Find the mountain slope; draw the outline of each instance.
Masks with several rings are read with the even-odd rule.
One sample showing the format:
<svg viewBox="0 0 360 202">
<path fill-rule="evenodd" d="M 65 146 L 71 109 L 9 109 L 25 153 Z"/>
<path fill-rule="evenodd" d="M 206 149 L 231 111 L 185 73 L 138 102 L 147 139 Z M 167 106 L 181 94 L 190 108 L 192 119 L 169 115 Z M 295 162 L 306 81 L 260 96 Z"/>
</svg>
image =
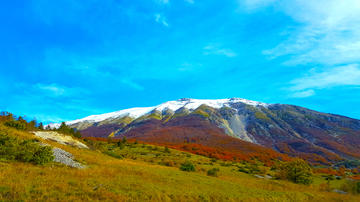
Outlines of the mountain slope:
<svg viewBox="0 0 360 202">
<path fill-rule="evenodd" d="M 260 145 L 294 156 L 300 156 L 315 162 L 327 163 L 337 161 L 343 158 L 360 158 L 360 121 L 346 117 L 318 112 L 297 106 L 278 104 L 268 104 L 237 98 L 210 100 L 182 99 L 175 101 L 170 101 L 154 107 L 134 108 L 106 114 L 90 116 L 83 119 L 67 122 L 70 126 L 79 130 L 86 136 L 95 137 L 108 137 L 112 132 L 115 138 L 127 137 L 149 142 L 173 144 L 194 143 L 236 152 L 240 151 L 244 152 L 244 145 Z"/>
<path fill-rule="evenodd" d="M 23 162 L 16 159 L 2 159 L 4 153 L 0 153 L 0 201 L 359 201 L 359 196 L 348 194 L 342 194 L 325 191 L 322 184 L 327 181 L 320 176 L 315 176 L 316 182 L 310 186 L 295 184 L 289 181 L 270 179 L 257 175 L 245 174 L 243 171 L 239 172 L 239 168 L 249 165 L 237 162 L 225 162 L 183 152 L 147 144 L 123 143 L 122 148 L 113 143 L 101 142 L 87 140 L 86 144 L 90 149 L 82 149 L 72 144 L 61 144 L 63 137 L 59 139 L 36 139 L 42 142 L 72 154 L 76 160 L 86 165 L 84 169 L 77 169 L 54 162 L 49 162 L 44 165 L 38 165 L 28 162 Z M 32 133 L 5 126 L 0 122 L 0 136 L 4 135 L 18 138 L 24 141 L 33 141 L 36 136 Z M 185 172 L 178 168 L 185 162 L 191 162 L 197 169 L 193 172 Z M 340 189 L 342 185 L 349 183 L 345 178 L 331 183 L 331 189 Z M 270 168 L 259 165 L 267 177 L 276 175 Z M 217 176 L 209 175 L 208 170 L 218 169 Z M 46 133 L 55 133 L 51 131 L 36 131 Z M 10 145 L 2 138 L 2 144 Z"/>
</svg>

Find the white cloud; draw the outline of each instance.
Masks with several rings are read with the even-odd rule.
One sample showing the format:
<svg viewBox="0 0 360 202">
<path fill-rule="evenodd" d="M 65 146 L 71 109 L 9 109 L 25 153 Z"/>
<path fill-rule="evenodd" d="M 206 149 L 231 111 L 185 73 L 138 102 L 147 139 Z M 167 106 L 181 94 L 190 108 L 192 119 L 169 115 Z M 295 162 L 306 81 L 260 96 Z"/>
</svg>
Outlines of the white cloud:
<svg viewBox="0 0 360 202">
<path fill-rule="evenodd" d="M 190 63 L 186 62 L 182 64 L 181 64 L 179 68 L 178 67 L 178 71 L 183 72 L 196 72 L 202 69 L 203 68 L 203 64 L 199 63 Z"/>
<path fill-rule="evenodd" d="M 239 2 L 241 6 L 245 6 L 247 9 L 251 10 L 266 6 L 270 5 L 270 4 L 275 2 L 277 0 L 239 0 Z"/>
<path fill-rule="evenodd" d="M 314 95 L 317 90 L 339 86 L 360 86 L 360 71 L 359 67 L 360 57 L 360 0 L 318 0 L 314 1 L 296 0 L 279 0 L 275 1 L 269 0 L 243 0 L 242 3 L 247 6 L 249 10 L 255 11 L 259 8 L 269 6 L 273 6 L 278 11 L 282 12 L 294 20 L 296 26 L 289 27 L 278 36 L 285 39 L 272 49 L 263 51 L 263 54 L 272 59 L 284 56 L 285 60 L 284 65 L 315 65 L 323 68 L 321 71 L 315 69 L 306 76 L 291 81 L 290 91 L 293 97 L 306 97 Z"/>
<path fill-rule="evenodd" d="M 153 15 L 155 16 L 155 20 L 156 22 L 161 24 L 167 27 L 170 25 L 168 23 L 166 17 L 162 16 L 164 15 L 158 14 Z"/>
<path fill-rule="evenodd" d="M 144 90 L 144 87 L 137 83 L 129 79 L 122 79 L 121 82 L 126 85 L 136 90 Z"/>
<path fill-rule="evenodd" d="M 190 4 L 194 4 L 195 3 L 194 0 L 183 0 L 186 2 Z"/>
<path fill-rule="evenodd" d="M 315 91 L 311 89 L 309 90 L 294 92 L 291 96 L 291 97 L 296 98 L 304 98 L 309 97 L 315 95 Z"/>
<path fill-rule="evenodd" d="M 325 71 L 319 72 L 313 72 L 306 76 L 301 78 L 296 79 L 291 82 L 292 84 L 291 90 L 295 90 L 314 89 L 320 89 L 337 86 L 349 85 L 360 86 L 360 70 L 359 65 L 355 64 L 350 64 L 352 65 L 341 66 L 329 69 Z"/>
<path fill-rule="evenodd" d="M 297 27 L 287 30 L 285 35 L 281 36 L 288 38 L 274 48 L 263 52 L 271 58 L 274 58 L 286 55 L 292 56 L 285 64 L 291 65 L 315 63 L 329 65 L 336 65 L 350 63 L 357 63 L 360 59 L 360 0 L 320 0 L 314 1 L 292 0 L 278 0 L 277 7 L 299 24 Z M 263 2 L 256 5 L 269 5 L 270 1 L 266 0 L 260 1 L 258 0 L 254 2 Z"/>
<path fill-rule="evenodd" d="M 339 86 L 352 86 L 356 87 L 356 86 L 360 87 L 360 69 L 358 64 L 352 64 L 350 65 L 340 66 L 333 68 L 328 69 L 324 71 L 318 72 L 314 69 L 310 71 L 308 75 L 294 80 L 290 82 L 291 84 L 290 88 L 287 89 L 290 91 L 290 97 L 298 98 L 302 98 L 309 97 L 315 95 L 315 90 L 317 90 Z"/>
<path fill-rule="evenodd" d="M 334 87 L 339 86 L 356 86 L 360 87 L 360 70 L 359 65 L 355 64 L 350 65 L 340 66 L 333 68 L 328 69 L 324 71 L 319 72 L 312 70 L 309 74 L 297 79 L 290 81 L 291 85 L 289 89 L 287 89 L 291 91 L 291 97 L 295 97 L 299 98 L 304 97 L 308 97 L 314 95 L 316 90 Z"/>
<path fill-rule="evenodd" d="M 170 3 L 170 1 L 168 0 L 154 0 L 157 2 L 155 3 L 162 4 L 166 5 Z"/>
<path fill-rule="evenodd" d="M 207 55 L 223 55 L 227 57 L 236 57 L 237 55 L 233 50 L 229 49 L 222 48 L 218 46 L 213 45 L 209 45 L 205 47 L 204 48 L 204 54 Z"/>
<path fill-rule="evenodd" d="M 35 89 L 37 89 L 41 91 L 45 92 L 53 96 L 61 96 L 65 94 L 66 92 L 65 87 L 60 86 L 55 84 L 45 84 L 39 83 L 35 85 Z"/>
<path fill-rule="evenodd" d="M 42 95 L 52 97 L 67 97 L 82 96 L 88 94 L 88 91 L 84 89 L 76 87 L 68 87 L 64 86 L 54 83 L 50 84 L 38 83 L 32 86 L 33 93 L 40 95 Z"/>
</svg>

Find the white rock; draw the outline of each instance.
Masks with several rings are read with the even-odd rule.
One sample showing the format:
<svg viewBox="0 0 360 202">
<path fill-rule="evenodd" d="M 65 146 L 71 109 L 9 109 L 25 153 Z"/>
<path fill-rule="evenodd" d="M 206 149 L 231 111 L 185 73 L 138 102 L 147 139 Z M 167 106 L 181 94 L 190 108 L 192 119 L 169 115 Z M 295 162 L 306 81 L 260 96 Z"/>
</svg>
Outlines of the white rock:
<svg viewBox="0 0 360 202">
<path fill-rule="evenodd" d="M 54 131 L 36 131 L 32 133 L 36 134 L 34 135 L 43 139 L 49 140 L 57 142 L 61 144 L 67 145 L 71 145 L 79 148 L 88 149 L 87 145 L 86 145 L 79 141 L 75 139 L 68 135 L 64 135 Z"/>
</svg>

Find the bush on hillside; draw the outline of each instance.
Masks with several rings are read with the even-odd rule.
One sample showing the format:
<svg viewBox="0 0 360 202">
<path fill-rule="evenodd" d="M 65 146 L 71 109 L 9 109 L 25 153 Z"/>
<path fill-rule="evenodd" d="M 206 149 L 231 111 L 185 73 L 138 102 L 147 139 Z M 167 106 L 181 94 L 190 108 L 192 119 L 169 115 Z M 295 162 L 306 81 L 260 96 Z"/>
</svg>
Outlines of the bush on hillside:
<svg viewBox="0 0 360 202">
<path fill-rule="evenodd" d="M 38 124 L 36 120 L 27 121 L 22 117 L 21 116 L 17 117 L 12 114 L 13 113 L 5 112 L 0 112 L 0 123 L 4 124 L 6 126 L 18 129 L 19 130 L 25 130 L 29 131 L 38 130 L 42 130 L 43 128 L 43 124 L 41 123 Z"/>
<path fill-rule="evenodd" d="M 124 136 L 122 139 L 122 143 L 125 144 L 127 143 L 127 138 Z"/>
<path fill-rule="evenodd" d="M 343 191 L 355 194 L 360 194 L 360 181 L 348 180 L 347 179 L 346 183 L 343 184 L 341 188 L 342 191 L 343 189 Z"/>
<path fill-rule="evenodd" d="M 284 162 L 279 164 L 277 170 L 276 177 L 282 179 L 286 179 L 295 183 L 308 185 L 312 183 L 313 179 L 312 178 L 312 169 L 308 163 L 301 159 L 296 159 L 296 160 L 288 162 Z"/>
<path fill-rule="evenodd" d="M 118 141 L 117 143 L 117 147 L 121 148 L 119 149 L 124 149 L 125 145 L 125 144 L 121 142 L 123 141 Z"/>
<path fill-rule="evenodd" d="M 169 160 L 164 160 L 159 164 L 171 167 L 174 167 L 175 165 L 175 163 L 173 161 Z"/>
<path fill-rule="evenodd" d="M 53 161 L 54 157 L 52 152 L 52 148 L 47 146 L 40 146 L 36 140 L 22 140 L 15 138 L 2 134 L 0 134 L 0 159 L 7 160 L 15 160 L 25 162 L 29 162 L 42 165 L 49 162 Z"/>
<path fill-rule="evenodd" d="M 32 162 L 34 162 L 36 164 L 43 165 L 54 160 L 53 152 L 51 147 L 47 146 L 43 147 L 41 146 L 33 155 Z"/>
<path fill-rule="evenodd" d="M 219 168 L 213 168 L 209 170 L 208 169 L 207 174 L 208 176 L 212 176 L 217 177 L 218 176 Z"/>
<path fill-rule="evenodd" d="M 266 172 L 266 170 L 258 165 L 259 164 L 253 163 L 245 163 L 247 164 L 240 165 L 238 166 L 239 170 L 237 171 L 246 173 L 251 174 L 265 174 Z"/>
<path fill-rule="evenodd" d="M 187 161 L 187 162 L 181 164 L 180 169 L 180 170 L 184 171 L 191 172 L 195 171 L 195 167 L 191 162 Z"/>
</svg>

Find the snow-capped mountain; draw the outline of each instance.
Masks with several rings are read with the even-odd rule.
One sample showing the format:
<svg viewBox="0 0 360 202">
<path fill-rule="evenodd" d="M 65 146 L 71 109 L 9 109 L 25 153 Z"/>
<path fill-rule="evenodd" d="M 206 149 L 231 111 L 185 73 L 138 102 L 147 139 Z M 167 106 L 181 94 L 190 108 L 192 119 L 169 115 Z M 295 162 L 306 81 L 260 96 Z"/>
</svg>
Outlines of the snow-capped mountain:
<svg viewBox="0 0 360 202">
<path fill-rule="evenodd" d="M 102 114 L 98 115 L 92 115 L 84 118 L 66 122 L 67 125 L 71 125 L 76 124 L 82 122 L 100 122 L 109 119 L 119 118 L 123 117 L 128 116 L 134 119 L 138 118 L 154 111 L 158 111 L 162 113 L 167 110 L 174 112 L 182 108 L 187 109 L 191 111 L 196 109 L 202 105 L 205 105 L 214 108 L 219 109 L 223 107 L 231 107 L 232 104 L 238 103 L 242 103 L 253 106 L 260 106 L 267 107 L 268 104 L 260 102 L 248 100 L 240 98 L 220 99 L 197 99 L 184 98 L 174 101 L 169 101 L 153 107 L 143 107 L 131 108 L 109 113 Z M 58 123 L 54 123 L 49 125 L 53 128 L 57 128 L 61 125 Z"/>
<path fill-rule="evenodd" d="M 346 117 L 318 112 L 297 106 L 280 104 L 269 104 L 238 98 L 205 100 L 197 99 L 181 99 L 174 101 L 169 101 L 153 107 L 134 108 L 98 115 L 94 115 L 65 123 L 78 130 L 86 137 L 101 137 L 106 138 L 110 136 L 114 138 L 121 138 L 125 136 L 130 139 L 165 144 L 178 144 L 191 143 L 204 145 L 210 147 L 224 148 L 230 151 L 236 151 L 248 144 L 255 144 L 267 147 L 283 153 L 309 158 L 314 161 L 334 161 L 344 158 L 360 158 L 360 121 Z M 59 125 L 53 123 L 53 128 Z"/>
</svg>

